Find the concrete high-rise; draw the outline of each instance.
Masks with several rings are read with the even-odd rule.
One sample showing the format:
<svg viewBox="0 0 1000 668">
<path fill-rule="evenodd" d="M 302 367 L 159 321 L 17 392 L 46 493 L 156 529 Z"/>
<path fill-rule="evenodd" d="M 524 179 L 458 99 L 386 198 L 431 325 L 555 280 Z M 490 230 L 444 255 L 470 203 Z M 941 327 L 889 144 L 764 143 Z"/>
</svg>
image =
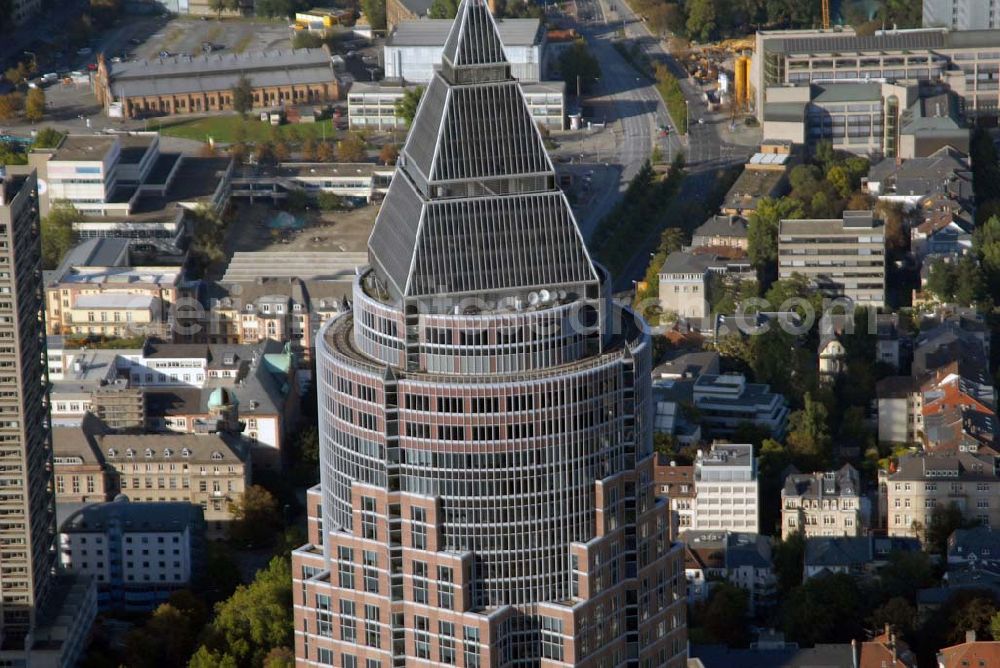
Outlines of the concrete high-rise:
<svg viewBox="0 0 1000 668">
<path fill-rule="evenodd" d="M 0 487 L 0 615 L 4 648 L 16 647 L 33 625 L 35 613 L 44 604 L 57 563 L 51 442 L 46 380 L 43 282 L 41 278 L 40 226 L 35 173 L 0 176 Z"/>
<path fill-rule="evenodd" d="M 309 492 L 310 543 L 293 552 L 296 652 L 299 665 L 381 668 L 416 665 L 672 667 L 686 665 L 683 553 L 669 538 L 669 508 L 654 496 L 650 380 L 650 336 L 637 315 L 611 302 L 609 275 L 592 261 L 506 57 L 492 16 L 482 0 L 464 0 L 446 44 L 441 66 L 427 87 L 369 242 L 370 266 L 358 272 L 353 289 L 353 308 L 324 325 L 316 345 L 322 483 Z"/>
</svg>

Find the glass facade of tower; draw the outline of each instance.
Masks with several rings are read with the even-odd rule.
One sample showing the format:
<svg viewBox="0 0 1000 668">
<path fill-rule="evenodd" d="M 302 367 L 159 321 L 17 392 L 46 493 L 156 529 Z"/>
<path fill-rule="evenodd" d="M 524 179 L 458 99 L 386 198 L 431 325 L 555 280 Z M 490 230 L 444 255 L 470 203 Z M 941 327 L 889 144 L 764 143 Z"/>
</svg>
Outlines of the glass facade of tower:
<svg viewBox="0 0 1000 668">
<path fill-rule="evenodd" d="M 641 319 L 610 301 L 607 274 L 592 262 L 538 133 L 503 54 L 493 18 L 481 0 L 465 1 L 446 44 L 442 65 L 424 96 L 369 243 L 370 266 L 355 277 L 353 309 L 326 324 L 316 344 L 322 484 L 309 492 L 310 543 L 293 552 L 297 661 L 301 665 L 383 668 L 414 665 L 503 666 L 685 666 L 686 631 L 682 550 L 669 542 L 669 507 L 653 497 L 649 338 Z"/>
</svg>

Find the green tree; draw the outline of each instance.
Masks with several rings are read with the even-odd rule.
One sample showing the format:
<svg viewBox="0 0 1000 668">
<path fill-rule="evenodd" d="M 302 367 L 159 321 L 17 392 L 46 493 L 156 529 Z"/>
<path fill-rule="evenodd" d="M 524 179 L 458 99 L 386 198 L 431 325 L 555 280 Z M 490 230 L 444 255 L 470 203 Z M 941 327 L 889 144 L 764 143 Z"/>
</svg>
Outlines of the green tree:
<svg viewBox="0 0 1000 668">
<path fill-rule="evenodd" d="M 772 552 L 775 574 L 777 578 L 778 590 L 783 598 L 802 583 L 804 566 L 805 538 L 801 531 L 796 531 L 786 538 L 775 542 Z M 774 441 L 770 441 L 770 446 L 766 441 L 764 447 L 772 449 L 782 447 Z"/>
<path fill-rule="evenodd" d="M 386 4 L 385 0 L 361 0 L 360 5 L 365 17 L 367 18 L 373 30 L 380 31 L 385 31 L 387 23 L 386 14 Z"/>
<path fill-rule="evenodd" d="M 321 48 L 325 42 L 320 35 L 304 30 L 297 31 L 292 41 L 293 49 L 304 49 Z"/>
<path fill-rule="evenodd" d="M 600 64 L 590 51 L 585 41 L 581 38 L 574 41 L 572 45 L 565 49 L 560 56 L 559 65 L 560 72 L 569 90 L 574 92 L 578 90 L 582 93 L 589 93 L 601 75 Z"/>
<path fill-rule="evenodd" d="M 75 242 L 75 236 L 71 225 L 80 219 L 80 213 L 72 204 L 66 201 L 58 201 L 53 204 L 48 215 L 41 222 L 42 265 L 46 269 L 55 269 Z"/>
<path fill-rule="evenodd" d="M 930 556 L 924 551 L 910 552 L 894 551 L 889 554 L 887 562 L 879 571 L 879 581 L 884 596 L 891 598 L 901 597 L 907 600 L 915 602 L 918 589 L 934 586 L 935 580 Z"/>
<path fill-rule="evenodd" d="M 24 117 L 33 123 L 40 121 L 45 115 L 45 91 L 40 88 L 33 88 L 28 91 L 28 96 L 24 104 Z"/>
<path fill-rule="evenodd" d="M 723 644 L 732 647 L 745 645 L 748 640 L 747 626 L 745 622 L 749 607 L 749 597 L 746 591 L 725 581 L 713 584 L 708 602 L 695 606 L 692 612 L 693 622 L 704 628 L 713 643 Z"/>
<path fill-rule="evenodd" d="M 850 176 L 846 168 L 840 165 L 832 165 L 825 176 L 827 180 L 836 190 L 839 195 L 843 198 L 847 198 L 851 193 L 853 189 L 851 182 Z"/>
<path fill-rule="evenodd" d="M 957 529 L 971 525 L 964 519 L 961 508 L 953 502 L 947 505 L 936 505 L 931 512 L 931 519 L 926 529 L 925 544 L 932 553 L 943 555 L 947 554 L 947 542 L 950 535 Z"/>
<path fill-rule="evenodd" d="M 363 162 L 367 157 L 367 145 L 363 138 L 357 133 L 351 132 L 337 143 L 337 156 L 340 162 Z"/>
<path fill-rule="evenodd" d="M 710 41 L 717 30 L 717 16 L 715 0 L 688 0 L 685 4 L 687 15 L 686 27 L 688 33 L 692 38 L 705 42 Z"/>
<path fill-rule="evenodd" d="M 43 127 L 37 132 L 33 142 L 33 148 L 53 148 L 57 147 L 65 135 L 51 127 Z"/>
<path fill-rule="evenodd" d="M 805 646 L 811 646 L 817 643 L 831 643 L 848 642 L 861 634 L 859 615 L 862 603 L 861 593 L 853 576 L 846 574 L 827 574 L 812 577 L 801 586 L 791 591 L 784 607 L 784 627 L 787 639 Z"/>
<path fill-rule="evenodd" d="M 244 490 L 243 496 L 231 504 L 230 510 L 234 519 L 230 532 L 230 537 L 235 543 L 251 546 L 258 546 L 270 543 L 282 523 L 277 498 L 261 485 L 252 485 Z"/>
<path fill-rule="evenodd" d="M 428 12 L 429 17 L 440 19 L 453 19 L 457 14 L 458 4 L 458 0 L 433 0 Z"/>
<path fill-rule="evenodd" d="M 816 145 L 813 156 L 816 163 L 820 166 L 824 173 L 828 173 L 831 168 L 836 162 L 836 157 L 831 140 L 820 140 Z"/>
<path fill-rule="evenodd" d="M 395 165 L 398 159 L 399 153 L 399 148 L 396 144 L 388 143 L 383 145 L 379 153 L 378 161 L 386 165 Z"/>
<path fill-rule="evenodd" d="M 925 288 L 943 302 L 949 302 L 954 301 L 957 284 L 957 265 L 943 258 L 939 258 L 931 263 Z"/>
<path fill-rule="evenodd" d="M 794 459 L 807 465 L 806 470 L 818 470 L 830 459 L 832 441 L 829 429 L 829 417 L 827 409 L 822 402 L 813 399 L 811 393 L 805 393 L 803 409 L 793 412 L 789 417 L 789 430 L 786 441 Z"/>
<path fill-rule="evenodd" d="M 781 219 L 800 219 L 805 217 L 805 212 L 800 202 L 792 198 L 762 198 L 758 204 L 757 210 L 751 215 L 748 221 L 748 253 L 753 265 L 760 270 L 777 262 L 779 224 Z"/>
<path fill-rule="evenodd" d="M 343 199 L 338 195 L 336 193 L 324 191 L 317 196 L 317 206 L 324 211 L 333 211 L 343 209 Z"/>
<path fill-rule="evenodd" d="M 20 113 L 24 106 L 24 97 L 22 93 L 15 91 L 4 95 L 0 95 L 0 119 L 5 120 L 9 120 L 14 118 Z"/>
<path fill-rule="evenodd" d="M 239 0 L 209 0 L 208 6 L 211 11 L 215 11 L 217 14 L 217 20 L 221 20 L 221 15 L 223 11 L 237 11 L 239 8 Z"/>
<path fill-rule="evenodd" d="M 918 619 L 917 611 L 913 604 L 904 597 L 893 597 L 874 610 L 868 622 L 870 627 L 882 628 L 887 624 L 899 633 L 906 635 L 911 634 L 916 627 Z"/>
<path fill-rule="evenodd" d="M 289 210 L 299 212 L 304 211 L 309 205 L 310 199 L 307 193 L 302 190 L 297 189 L 289 191 L 285 200 L 285 207 Z"/>
<path fill-rule="evenodd" d="M 902 205 L 898 203 L 886 202 L 880 202 L 876 205 L 875 212 L 877 217 L 883 220 L 885 232 L 886 248 L 887 252 L 894 256 L 899 256 L 909 251 L 910 245 L 910 238 L 905 226 L 905 218 Z"/>
<path fill-rule="evenodd" d="M 205 663 L 200 666 L 222 666 L 226 656 L 235 660 L 234 666 L 261 666 L 272 649 L 291 646 L 293 635 L 291 569 L 289 560 L 285 555 L 272 559 L 266 568 L 258 571 L 251 585 L 240 586 L 229 599 L 217 605 L 215 618 L 207 631 L 205 644 L 195 656 L 217 652 L 214 657 L 219 663 Z"/>
<path fill-rule="evenodd" d="M 264 659 L 263 664 L 263 668 L 295 668 L 295 655 L 293 650 L 287 647 L 276 647 L 270 651 Z"/>
<path fill-rule="evenodd" d="M 402 97 L 396 101 L 394 109 L 396 117 L 403 119 L 408 129 L 413 121 L 425 89 L 422 85 L 417 87 L 405 90 Z"/>
<path fill-rule="evenodd" d="M 245 119 L 247 114 L 253 108 L 253 88 L 251 80 L 245 74 L 241 74 L 232 90 L 233 109 L 238 112 L 241 117 Z"/>
<path fill-rule="evenodd" d="M 192 657 L 187 668 L 240 668 L 235 658 L 225 653 L 216 651 L 209 650 L 206 646 L 201 646 Z"/>
</svg>

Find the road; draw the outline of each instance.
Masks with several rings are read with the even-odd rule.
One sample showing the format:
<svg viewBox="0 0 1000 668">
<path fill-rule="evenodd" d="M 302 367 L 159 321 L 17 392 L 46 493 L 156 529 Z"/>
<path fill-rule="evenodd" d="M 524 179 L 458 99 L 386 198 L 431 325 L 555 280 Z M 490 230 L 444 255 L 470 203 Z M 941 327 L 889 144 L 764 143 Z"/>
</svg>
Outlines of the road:
<svg viewBox="0 0 1000 668">
<path fill-rule="evenodd" d="M 593 9 L 593 17 L 602 23 L 603 34 L 595 39 L 591 30 L 585 33 L 602 65 L 602 79 L 608 79 L 608 68 L 613 79 L 618 80 L 625 74 L 620 65 L 632 73 L 630 79 L 636 81 L 634 71 L 610 45 L 610 39 L 621 30 L 628 39 L 639 44 L 650 59 L 664 62 L 679 81 L 688 103 L 689 131 L 683 142 L 658 93 L 649 80 L 644 78 L 634 89 L 619 92 L 618 96 L 626 104 L 630 103 L 643 112 L 630 122 L 623 119 L 627 138 L 629 131 L 639 133 L 642 125 L 655 133 L 656 127 L 666 122 L 672 130 L 668 138 L 671 152 L 681 149 L 685 151 L 687 175 L 677 196 L 677 201 L 701 201 L 711 193 L 719 169 L 742 163 L 753 150 L 753 146 L 728 142 L 728 118 L 710 113 L 702 97 L 702 90 L 690 79 L 682 66 L 664 49 L 661 41 L 654 37 L 623 0 L 586 0 Z M 636 253 L 616 277 L 615 291 L 630 290 L 634 281 L 642 278 L 659 235 L 658 231 L 646 240 L 636 240 Z M 647 153 L 640 159 L 633 148 L 623 144 L 621 154 L 624 174 L 634 174 L 638 167 L 632 167 L 628 161 L 638 159 L 639 166 L 648 153 L 652 138 L 647 142 Z M 607 56 L 605 45 L 614 57 Z"/>
</svg>

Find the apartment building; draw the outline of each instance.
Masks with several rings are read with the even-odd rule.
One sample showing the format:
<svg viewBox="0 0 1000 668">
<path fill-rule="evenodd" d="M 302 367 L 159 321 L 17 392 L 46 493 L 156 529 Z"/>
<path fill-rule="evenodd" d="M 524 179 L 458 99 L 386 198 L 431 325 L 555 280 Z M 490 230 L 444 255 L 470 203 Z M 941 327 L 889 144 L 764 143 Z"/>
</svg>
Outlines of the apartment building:
<svg viewBox="0 0 1000 668">
<path fill-rule="evenodd" d="M 97 583 L 97 603 L 102 611 L 146 612 L 166 601 L 173 592 L 190 586 L 203 567 L 205 524 L 202 508 L 194 504 L 183 502 L 130 503 L 126 498 L 110 502 L 90 505 L 71 514 L 59 529 L 59 550 L 62 567 L 68 572 L 92 577 Z"/>
<path fill-rule="evenodd" d="M 53 454 L 56 500 L 57 507 L 71 507 L 77 504 L 91 504 L 110 500 L 116 492 L 115 483 L 110 479 L 97 443 L 97 438 L 107 431 L 95 416 L 88 414 L 81 424 L 72 426 L 53 426 Z"/>
<path fill-rule="evenodd" d="M 46 280 L 46 334 L 102 335 L 118 337 L 153 330 L 170 336 L 171 310 L 181 296 L 188 294 L 182 287 L 182 268 L 178 266 L 130 266 L 130 240 L 117 238 L 92 238 L 84 241 L 69 251 L 56 271 L 49 273 Z"/>
<path fill-rule="evenodd" d="M 907 536 L 922 537 L 930 522 L 933 509 L 938 506 L 956 505 L 967 520 L 977 522 L 985 526 L 1000 526 L 1000 503 L 995 499 L 1000 491 L 1000 480 L 993 456 L 964 452 L 949 455 L 913 454 L 900 456 L 896 471 L 890 473 L 880 472 L 881 509 L 887 521 L 886 525 L 889 536 Z"/>
<path fill-rule="evenodd" d="M 852 465 L 846 464 L 840 470 L 805 474 L 797 473 L 787 475 L 781 492 L 782 538 L 786 539 L 795 532 L 802 532 L 806 537 L 819 536 L 861 536 L 865 531 L 859 473 Z"/>
<path fill-rule="evenodd" d="M 750 615 L 760 614 L 774 605 L 777 591 L 777 579 L 772 558 L 772 546 L 770 537 L 752 533 L 727 531 L 685 531 L 680 538 L 685 545 L 685 574 L 687 581 L 688 601 L 693 602 L 706 601 L 710 596 L 713 583 L 722 580 L 748 592 Z"/>
<path fill-rule="evenodd" d="M 721 214 L 713 214 L 703 224 L 693 231 L 691 244 L 692 248 L 705 247 L 729 247 L 736 248 L 746 251 L 748 247 L 748 223 L 745 217 L 735 215 Z"/>
<path fill-rule="evenodd" d="M 875 219 L 870 211 L 845 211 L 841 219 L 813 220 L 780 220 L 778 252 L 779 275 L 781 279 L 791 278 L 794 273 L 806 277 L 828 297 L 846 297 L 856 305 L 874 308 L 883 307 L 885 300 L 885 233 L 882 221 Z"/>
<path fill-rule="evenodd" d="M 671 538 L 676 539 L 679 533 L 690 529 L 693 523 L 696 494 L 694 466 L 679 465 L 662 454 L 658 454 L 654 461 L 653 478 L 657 496 L 667 499 L 670 505 L 671 513 Z"/>
<path fill-rule="evenodd" d="M 4 631 L 0 661 L 9 665 L 75 665 L 79 660 L 97 611 L 93 583 L 83 578 L 57 576 L 56 528 L 51 425 L 48 408 L 46 358 L 44 339 L 44 298 L 39 286 L 41 274 L 41 248 L 37 174 L 33 169 L 9 167 L 0 179 L 0 328 L 0 414 L 0 454 L 3 514 L 0 518 L 0 543 L 3 547 L 3 576 L 0 580 L 0 627 Z"/>
<path fill-rule="evenodd" d="M 233 520 L 231 505 L 240 499 L 251 480 L 251 469 L 246 442 L 239 438 L 223 434 L 143 434 L 130 435 L 108 434 L 97 438 L 101 455 L 110 475 L 119 482 L 119 491 L 135 502 L 189 502 L 203 509 L 210 537 L 218 539 L 226 536 L 227 524 Z"/>
<path fill-rule="evenodd" d="M 695 497 L 692 530 L 725 530 L 737 532 L 759 533 L 759 498 L 757 468 L 757 461 L 753 454 L 753 447 L 749 444 L 714 443 L 708 452 L 699 450 L 694 465 Z"/>
</svg>

